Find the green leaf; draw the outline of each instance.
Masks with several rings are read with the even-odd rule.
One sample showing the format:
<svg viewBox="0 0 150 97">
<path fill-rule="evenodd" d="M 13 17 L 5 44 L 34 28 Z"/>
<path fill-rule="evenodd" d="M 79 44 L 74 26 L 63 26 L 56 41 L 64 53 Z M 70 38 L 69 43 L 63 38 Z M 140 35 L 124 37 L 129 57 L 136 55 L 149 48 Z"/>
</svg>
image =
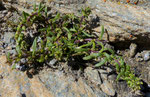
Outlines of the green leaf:
<svg viewBox="0 0 150 97">
<path fill-rule="evenodd" d="M 60 18 L 60 13 L 57 13 L 57 14 L 53 20 L 52 21 L 53 23 L 58 19 Z"/>
<path fill-rule="evenodd" d="M 116 81 L 118 81 L 120 79 L 121 75 L 121 74 L 120 72 L 117 76 Z"/>
<path fill-rule="evenodd" d="M 74 52 L 87 52 L 89 50 L 87 49 L 82 48 L 78 48 L 74 50 L 76 51 Z"/>
<path fill-rule="evenodd" d="M 18 52 L 19 57 L 21 57 L 22 53 L 19 45 L 17 45 L 16 48 L 17 54 Z"/>
<path fill-rule="evenodd" d="M 39 13 L 46 7 L 44 6 L 42 7 L 38 10 L 38 14 Z"/>
<path fill-rule="evenodd" d="M 68 39 L 71 40 L 72 35 L 73 34 L 69 32 L 68 35 Z"/>
<path fill-rule="evenodd" d="M 44 58 L 45 60 L 44 55 L 41 55 L 39 59 L 37 61 L 41 63 L 44 62 Z"/>
<path fill-rule="evenodd" d="M 70 31 L 74 32 L 78 32 L 77 31 L 75 28 L 71 28 Z"/>
<path fill-rule="evenodd" d="M 36 4 L 35 2 L 33 10 L 36 11 Z"/>
<path fill-rule="evenodd" d="M 37 37 L 36 37 L 33 42 L 32 47 L 32 56 L 35 56 L 35 54 L 37 47 Z"/>
<path fill-rule="evenodd" d="M 47 17 L 48 16 L 47 13 L 48 11 L 46 6 L 45 9 L 45 16 Z"/>
<path fill-rule="evenodd" d="M 89 37 L 93 37 L 93 36 L 89 34 L 84 31 L 82 31 L 85 36 Z"/>
<path fill-rule="evenodd" d="M 95 50 L 96 45 L 95 42 L 96 41 L 93 41 L 92 48 L 92 50 Z"/>
<path fill-rule="evenodd" d="M 116 67 L 116 71 L 119 72 L 120 68 L 118 63 L 116 61 L 115 65 Z"/>
<path fill-rule="evenodd" d="M 38 12 L 39 12 L 42 6 L 42 5 L 41 1 L 38 7 Z"/>
<path fill-rule="evenodd" d="M 21 32 L 22 28 L 21 30 L 21 26 L 20 24 L 17 28 L 17 32 Z"/>
<path fill-rule="evenodd" d="M 111 61 L 112 58 L 111 57 L 108 53 L 104 52 L 103 54 L 105 55 L 107 59 Z"/>
<path fill-rule="evenodd" d="M 56 39 L 58 39 L 61 35 L 61 33 L 57 33 Z"/>
<path fill-rule="evenodd" d="M 102 24 L 101 29 L 101 33 L 99 39 L 102 40 L 105 30 L 104 32 L 104 26 Z"/>
<path fill-rule="evenodd" d="M 67 31 L 69 33 L 70 33 L 69 29 L 65 27 L 62 28 Z"/>
<path fill-rule="evenodd" d="M 15 63 L 12 67 L 12 69 L 16 69 L 16 65 Z"/>
<path fill-rule="evenodd" d="M 92 45 L 92 41 L 90 42 L 89 42 L 86 44 L 80 46 L 79 48 L 87 47 Z"/>
<path fill-rule="evenodd" d="M 8 62 L 11 62 L 10 55 L 9 51 L 6 56 Z"/>
<path fill-rule="evenodd" d="M 107 49 L 114 57 L 115 54 L 113 50 L 112 49 L 108 49 L 107 47 Z"/>
<path fill-rule="evenodd" d="M 23 14 L 24 20 L 27 20 L 27 15 L 23 10 Z"/>
<path fill-rule="evenodd" d="M 37 30 L 39 31 L 37 32 L 47 31 L 47 28 L 41 28 Z"/>
<path fill-rule="evenodd" d="M 101 50 L 98 52 L 102 53 L 104 50 L 104 46 L 101 42 L 97 42 L 97 45 L 98 43 L 101 47 Z"/>
<path fill-rule="evenodd" d="M 127 76 L 128 77 L 130 73 L 131 72 L 127 71 L 125 72 L 125 76 Z"/>
<path fill-rule="evenodd" d="M 26 27 L 24 26 L 22 26 L 22 30 L 24 30 L 25 32 Z"/>
<path fill-rule="evenodd" d="M 96 64 L 95 63 L 95 67 L 99 67 L 103 65 L 107 62 L 107 58 L 104 58 L 102 61 Z"/>
<path fill-rule="evenodd" d="M 128 65 L 126 65 L 126 71 L 130 71 L 130 66 Z"/>
<path fill-rule="evenodd" d="M 101 57 L 102 55 L 102 53 L 92 53 L 91 56 L 97 58 L 97 57 Z"/>
<path fill-rule="evenodd" d="M 83 57 L 83 60 L 89 60 L 93 58 L 90 54 L 89 56 L 87 56 Z"/>
</svg>

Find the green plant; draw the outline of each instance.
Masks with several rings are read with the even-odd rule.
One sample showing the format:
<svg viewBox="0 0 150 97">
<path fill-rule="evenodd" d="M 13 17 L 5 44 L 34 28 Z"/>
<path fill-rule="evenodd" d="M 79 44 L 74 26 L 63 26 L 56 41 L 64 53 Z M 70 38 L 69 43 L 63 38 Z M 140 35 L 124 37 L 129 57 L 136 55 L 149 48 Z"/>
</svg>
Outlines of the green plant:
<svg viewBox="0 0 150 97">
<path fill-rule="evenodd" d="M 80 17 L 77 16 L 72 13 L 73 14 L 62 14 L 58 13 L 55 15 L 52 14 L 48 15 L 47 8 L 46 6 L 42 6 L 42 4 L 41 3 L 37 9 L 35 4 L 34 6 L 34 10 L 32 14 L 27 13 L 23 11 L 23 16 L 15 34 L 16 46 L 17 55 L 11 59 L 15 60 L 11 63 L 14 63 L 22 65 L 23 64 L 30 68 L 37 66 L 40 64 L 44 64 L 45 63 L 53 58 L 57 59 L 59 61 L 68 61 L 72 58 L 79 56 L 83 58 L 83 60 L 94 60 L 98 63 L 93 67 L 99 67 L 105 64 L 115 64 L 118 75 L 117 80 L 121 79 L 126 80 L 130 87 L 134 89 L 134 90 L 139 89 L 139 85 L 141 84 L 139 78 L 135 77 L 133 73 L 130 69 L 130 66 L 125 64 L 125 63 L 121 57 L 117 56 L 113 50 L 104 47 L 104 44 L 108 43 L 106 42 L 108 41 L 102 40 L 105 30 L 103 25 L 102 28 L 101 33 L 99 37 L 93 34 L 92 33 L 89 29 L 90 26 L 88 22 L 88 17 L 91 12 L 90 8 L 82 9 L 82 13 Z M 21 59 L 23 59 L 23 58 L 27 60 L 26 63 L 21 63 Z M 9 61 L 10 60 L 10 56 L 8 56 Z"/>
<path fill-rule="evenodd" d="M 136 77 L 132 71 L 131 70 L 129 65 L 127 63 L 126 65 L 122 57 L 118 56 L 116 56 L 113 61 L 112 63 L 115 64 L 116 70 L 117 74 L 118 72 L 117 80 L 116 78 L 117 82 L 120 78 L 126 81 L 129 87 L 133 89 L 135 92 L 135 90 L 139 90 L 140 89 L 140 85 L 143 84 L 140 80 L 142 80 L 140 78 Z"/>
</svg>

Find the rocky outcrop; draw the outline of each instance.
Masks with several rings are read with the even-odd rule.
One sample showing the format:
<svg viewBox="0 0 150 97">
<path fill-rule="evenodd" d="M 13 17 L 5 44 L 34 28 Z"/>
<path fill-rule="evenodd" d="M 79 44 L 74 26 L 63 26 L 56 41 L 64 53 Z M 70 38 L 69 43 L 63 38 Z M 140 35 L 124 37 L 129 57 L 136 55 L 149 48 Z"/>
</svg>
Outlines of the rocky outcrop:
<svg viewBox="0 0 150 97">
<path fill-rule="evenodd" d="M 110 97 L 105 94 L 105 93 L 101 91 L 99 87 L 95 86 L 90 86 L 87 81 L 82 78 L 79 78 L 78 81 L 75 81 L 73 77 L 69 76 L 65 76 L 63 72 L 57 70 L 54 72 L 49 69 L 41 71 L 40 74 L 36 75 L 33 78 L 29 79 L 25 72 L 21 72 L 16 70 L 12 70 L 10 66 L 6 63 L 6 57 L 1 55 L 0 60 L 0 96 L 5 97 Z M 106 91 L 106 93 L 108 92 L 110 91 Z M 112 91 L 114 91 L 113 89 Z M 112 96 L 112 93 L 111 94 Z"/>
</svg>

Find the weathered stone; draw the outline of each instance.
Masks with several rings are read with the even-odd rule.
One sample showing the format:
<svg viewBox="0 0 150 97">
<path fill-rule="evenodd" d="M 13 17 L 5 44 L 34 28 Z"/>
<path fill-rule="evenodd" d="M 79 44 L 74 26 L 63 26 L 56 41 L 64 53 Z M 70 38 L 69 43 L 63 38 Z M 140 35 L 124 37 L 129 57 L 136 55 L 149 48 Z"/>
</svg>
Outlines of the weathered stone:
<svg viewBox="0 0 150 97">
<path fill-rule="evenodd" d="M 130 48 L 129 46 L 130 50 L 129 53 L 130 51 L 130 57 L 134 57 L 136 53 L 137 49 L 137 45 L 135 43 L 131 43 Z"/>
<path fill-rule="evenodd" d="M 98 70 L 102 79 L 103 80 L 107 80 L 108 72 L 106 70 L 100 69 Z"/>
<path fill-rule="evenodd" d="M 113 74 L 108 76 L 108 80 L 112 81 L 112 82 L 116 81 L 117 75 Z"/>
<path fill-rule="evenodd" d="M 150 52 L 146 52 L 144 55 L 144 61 L 146 61 L 150 60 Z"/>
<path fill-rule="evenodd" d="M 109 73 L 111 73 L 113 71 L 112 68 L 108 67 L 106 67 L 106 71 Z"/>
<path fill-rule="evenodd" d="M 86 97 L 101 97 L 108 96 L 106 95 L 100 91 L 95 90 L 94 92 L 93 89 L 96 89 L 94 87 L 90 88 L 88 84 L 81 78 L 79 78 L 77 82 L 74 82 L 74 77 L 73 79 L 70 75 L 69 78 L 64 76 L 62 72 L 56 71 L 55 73 L 49 72 L 47 73 L 46 71 L 43 77 L 43 73 L 40 77 L 40 79 L 41 79 L 43 83 L 45 83 L 46 86 L 49 91 L 53 91 L 53 92 L 55 96 L 56 97 L 66 97 L 64 96 L 71 97 L 79 97 L 77 96 L 81 97 L 79 96 Z"/>
<path fill-rule="evenodd" d="M 149 32 L 149 28 L 148 26 L 144 26 L 143 24 L 147 24 L 149 20 L 149 10 L 146 10 L 141 7 L 137 6 L 133 6 L 124 4 L 120 4 L 114 3 L 109 2 L 105 3 L 101 0 L 95 0 L 95 2 L 88 0 L 88 2 L 89 6 L 93 6 L 96 15 L 97 14 L 100 18 L 100 20 L 108 31 L 108 32 L 110 36 L 113 35 L 119 36 L 118 38 L 121 38 L 118 40 L 124 40 L 125 38 L 131 40 L 134 38 L 129 39 L 131 38 L 129 36 L 131 33 L 135 35 L 143 34 Z M 144 11 L 144 15 L 143 17 L 143 13 Z M 100 31 L 100 30 L 101 29 L 97 30 Z M 146 20 L 148 21 L 143 21 Z M 115 38 L 117 39 L 117 37 Z"/>
<path fill-rule="evenodd" d="M 87 76 L 88 79 L 94 83 L 98 85 L 100 85 L 102 83 L 101 80 L 100 76 L 98 71 L 90 67 L 87 67 L 84 72 L 86 73 L 83 75 Z"/>
<path fill-rule="evenodd" d="M 137 62 L 142 62 L 144 60 L 141 53 L 137 53 L 135 57 Z"/>
<path fill-rule="evenodd" d="M 106 44 L 104 47 L 108 49 L 110 49 L 114 50 L 114 46 L 110 45 L 111 44 Z"/>
<path fill-rule="evenodd" d="M 47 64 L 50 65 L 55 65 L 57 61 L 57 59 L 54 59 L 50 60 L 51 61 Z"/>
<path fill-rule="evenodd" d="M 63 73 L 58 70 L 54 72 L 53 72 L 50 70 L 44 71 L 46 70 L 44 70 L 37 75 L 36 75 L 32 78 L 28 78 L 26 74 L 26 73 L 15 70 L 13 70 L 10 68 L 12 67 L 7 64 L 6 63 L 6 58 L 5 56 L 1 56 L 0 59 L 0 74 L 2 77 L 0 80 L 0 95 L 3 97 L 43 97 L 108 97 L 107 95 L 100 90 L 95 87 L 91 87 L 86 81 L 81 78 L 80 77 L 78 81 L 74 81 L 74 78 L 69 76 L 65 76 Z M 23 95 L 25 96 L 22 96 Z"/>
<path fill-rule="evenodd" d="M 114 91 L 113 87 L 111 83 L 109 83 L 106 79 L 101 86 L 102 91 L 111 96 L 114 96 L 115 94 L 115 89 Z"/>
<path fill-rule="evenodd" d="M 7 31 L 4 35 L 4 42 L 6 43 L 10 43 L 12 38 L 14 37 L 14 33 L 8 32 Z"/>
</svg>

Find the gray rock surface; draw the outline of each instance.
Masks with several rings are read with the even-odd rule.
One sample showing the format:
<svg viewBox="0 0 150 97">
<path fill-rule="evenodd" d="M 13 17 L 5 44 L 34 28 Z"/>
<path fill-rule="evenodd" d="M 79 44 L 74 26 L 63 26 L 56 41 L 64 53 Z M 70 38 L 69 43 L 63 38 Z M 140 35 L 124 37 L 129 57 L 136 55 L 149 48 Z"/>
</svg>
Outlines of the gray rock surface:
<svg viewBox="0 0 150 97">
<path fill-rule="evenodd" d="M 25 72 L 21 72 L 16 70 L 12 70 L 10 66 L 6 63 L 6 57 L 4 56 L 0 56 L 0 95 L 3 97 L 44 97 L 109 97 L 99 89 L 98 88 L 97 86 L 90 86 L 87 82 L 87 81 L 81 78 L 80 77 L 76 82 L 72 76 L 65 76 L 64 73 L 58 70 L 57 70 L 54 72 L 49 69 L 41 71 L 40 74 L 36 75 L 32 78 L 28 78 Z M 22 96 L 23 95 L 25 96 Z"/>
<path fill-rule="evenodd" d="M 84 72 L 85 72 L 85 75 L 89 80 L 98 85 L 101 85 L 102 82 L 101 81 L 100 75 L 98 71 L 90 67 L 87 67 Z"/>
<path fill-rule="evenodd" d="M 114 96 L 115 94 L 115 89 L 114 91 L 113 87 L 111 83 L 109 83 L 106 79 L 101 86 L 102 91 L 111 96 Z"/>
<path fill-rule="evenodd" d="M 130 52 L 130 57 L 134 57 L 137 51 L 137 45 L 135 43 L 131 43 L 130 47 L 129 47 L 130 49 L 129 54 Z"/>
<path fill-rule="evenodd" d="M 146 61 L 150 60 L 150 52 L 146 52 L 144 55 L 144 60 Z"/>
<path fill-rule="evenodd" d="M 135 57 L 137 62 L 142 62 L 144 60 L 141 53 L 137 53 Z"/>
</svg>

